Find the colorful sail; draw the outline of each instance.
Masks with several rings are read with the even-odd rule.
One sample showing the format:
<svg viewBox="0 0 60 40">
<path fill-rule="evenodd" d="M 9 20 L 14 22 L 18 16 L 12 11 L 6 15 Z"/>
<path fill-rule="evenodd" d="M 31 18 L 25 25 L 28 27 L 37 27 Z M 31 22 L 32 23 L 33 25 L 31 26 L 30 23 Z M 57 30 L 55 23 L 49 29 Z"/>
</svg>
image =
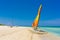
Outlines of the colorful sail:
<svg viewBox="0 0 60 40">
<path fill-rule="evenodd" d="M 37 16 L 36 17 L 32 25 L 33 28 L 36 29 L 37 29 L 40 17 L 40 13 L 41 11 L 42 5 L 40 5 Z"/>
</svg>

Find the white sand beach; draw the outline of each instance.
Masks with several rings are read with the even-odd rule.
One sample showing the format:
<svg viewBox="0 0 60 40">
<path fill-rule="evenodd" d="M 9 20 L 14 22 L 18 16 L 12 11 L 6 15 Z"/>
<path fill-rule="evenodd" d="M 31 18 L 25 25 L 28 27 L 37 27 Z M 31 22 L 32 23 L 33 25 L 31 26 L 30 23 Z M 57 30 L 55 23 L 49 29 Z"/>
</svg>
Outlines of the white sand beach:
<svg viewBox="0 0 60 40">
<path fill-rule="evenodd" d="M 41 32 L 41 34 L 30 32 L 32 31 L 29 31 L 33 29 L 30 27 L 16 27 L 4 26 L 0 26 L 0 40 L 60 40 L 60 37 L 54 35 L 49 33 L 44 33 L 42 34 Z"/>
</svg>

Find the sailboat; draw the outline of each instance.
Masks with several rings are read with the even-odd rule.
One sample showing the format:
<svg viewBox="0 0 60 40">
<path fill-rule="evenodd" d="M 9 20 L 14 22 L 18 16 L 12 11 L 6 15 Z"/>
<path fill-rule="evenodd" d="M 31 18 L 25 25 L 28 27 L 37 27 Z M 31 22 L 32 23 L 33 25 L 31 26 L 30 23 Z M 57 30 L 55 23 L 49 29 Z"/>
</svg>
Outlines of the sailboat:
<svg viewBox="0 0 60 40">
<path fill-rule="evenodd" d="M 42 4 L 41 4 L 38 10 L 38 13 L 33 23 L 32 24 L 32 28 L 35 30 L 37 30 L 38 25 L 40 17 L 41 10 L 42 8 Z"/>
<path fill-rule="evenodd" d="M 42 30 L 38 29 L 38 25 L 39 21 L 42 8 L 42 4 L 41 4 L 38 10 L 38 13 L 33 23 L 32 24 L 32 28 L 33 28 L 32 32 L 40 34 L 48 33 Z"/>
</svg>

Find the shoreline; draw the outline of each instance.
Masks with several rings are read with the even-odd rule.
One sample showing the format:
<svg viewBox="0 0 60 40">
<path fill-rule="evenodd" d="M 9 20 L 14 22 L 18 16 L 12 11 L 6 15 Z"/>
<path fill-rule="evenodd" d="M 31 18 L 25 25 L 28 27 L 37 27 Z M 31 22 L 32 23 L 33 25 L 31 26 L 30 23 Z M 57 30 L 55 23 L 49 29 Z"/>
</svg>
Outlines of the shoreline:
<svg viewBox="0 0 60 40">
<path fill-rule="evenodd" d="M 39 34 L 30 32 L 29 30 L 33 29 L 30 27 L 20 27 L 22 26 L 18 27 L 12 27 L 12 28 L 9 26 L 0 26 L 0 40 L 32 40 L 30 39 L 35 40 L 60 40 L 60 37 L 54 35 L 50 33 L 49 32 L 45 34 L 46 33 L 42 34 Z"/>
</svg>

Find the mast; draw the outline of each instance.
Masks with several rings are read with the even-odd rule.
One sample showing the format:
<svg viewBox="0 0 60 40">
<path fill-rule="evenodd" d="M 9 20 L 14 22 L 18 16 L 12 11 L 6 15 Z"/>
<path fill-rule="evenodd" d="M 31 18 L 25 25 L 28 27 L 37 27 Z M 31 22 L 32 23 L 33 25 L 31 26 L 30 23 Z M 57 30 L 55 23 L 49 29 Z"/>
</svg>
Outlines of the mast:
<svg viewBox="0 0 60 40">
<path fill-rule="evenodd" d="M 42 8 L 42 4 L 41 4 L 38 10 L 38 13 L 33 23 L 32 22 L 32 27 L 33 29 L 37 29 L 40 17 L 41 10 Z"/>
</svg>

